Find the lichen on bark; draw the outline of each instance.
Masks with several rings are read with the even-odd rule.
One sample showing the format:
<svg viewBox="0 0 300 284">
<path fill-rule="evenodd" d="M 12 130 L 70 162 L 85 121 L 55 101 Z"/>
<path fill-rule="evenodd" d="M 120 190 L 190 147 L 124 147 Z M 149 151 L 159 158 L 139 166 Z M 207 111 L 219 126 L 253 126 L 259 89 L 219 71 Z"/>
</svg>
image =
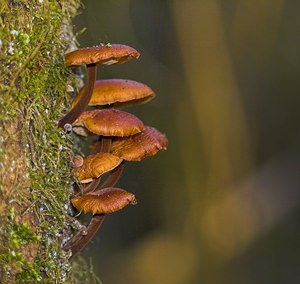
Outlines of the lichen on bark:
<svg viewBox="0 0 300 284">
<path fill-rule="evenodd" d="M 67 82 L 73 80 L 73 75 L 64 66 L 64 53 L 74 42 L 71 21 L 79 5 L 80 0 L 66 0 L 62 1 L 52 0 L 0 0 L 0 275 L 1 283 L 72 283 L 72 278 L 68 261 L 69 253 L 61 249 L 62 243 L 69 237 L 67 207 L 71 188 L 72 176 L 70 164 L 72 156 L 72 139 L 57 126 L 57 122 L 69 108 L 71 99 L 66 90 Z"/>
</svg>

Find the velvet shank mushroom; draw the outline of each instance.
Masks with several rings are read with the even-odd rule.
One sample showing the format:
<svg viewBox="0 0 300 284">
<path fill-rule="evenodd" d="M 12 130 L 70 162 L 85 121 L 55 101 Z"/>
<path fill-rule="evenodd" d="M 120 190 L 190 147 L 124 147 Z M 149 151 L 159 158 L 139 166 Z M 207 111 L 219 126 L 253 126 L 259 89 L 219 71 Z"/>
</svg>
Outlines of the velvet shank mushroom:
<svg viewBox="0 0 300 284">
<path fill-rule="evenodd" d="M 91 241 L 103 222 L 105 215 L 122 209 L 129 204 L 136 204 L 135 195 L 120 188 L 114 187 L 122 173 L 125 161 L 139 161 L 149 156 L 154 155 L 161 150 L 165 150 L 167 146 L 167 140 L 165 136 L 153 127 L 145 127 L 142 121 L 132 114 L 116 109 L 129 105 L 147 102 L 155 96 L 154 92 L 144 84 L 129 80 L 115 79 L 96 81 L 96 64 L 99 63 L 107 65 L 124 62 L 132 58 L 139 58 L 139 53 L 131 47 L 113 44 L 115 45 L 103 45 L 96 47 L 79 49 L 66 55 L 66 62 L 67 66 L 87 64 L 87 83 L 75 98 L 70 111 L 64 118 L 59 121 L 59 126 L 66 129 L 66 125 L 72 126 L 75 133 L 79 135 L 99 135 L 98 140 L 93 149 L 94 154 L 87 157 L 83 162 L 80 156 L 75 156 L 73 160 L 74 171 L 83 189 L 80 193 L 76 193 L 71 199 L 73 206 L 85 213 L 91 212 L 93 215 L 87 228 L 82 232 L 75 234 L 70 243 L 63 247 L 64 251 L 71 249 L 72 255 L 70 260 Z M 104 182 L 97 188 L 104 173 L 109 173 Z M 99 107 L 91 111 L 84 111 L 88 105 Z"/>
<path fill-rule="evenodd" d="M 81 183 L 88 183 L 95 179 L 99 178 L 101 175 L 116 168 L 122 161 L 122 159 L 117 156 L 114 155 L 109 153 L 99 153 L 97 154 L 88 156 L 84 161 L 82 166 L 74 169 L 74 173 L 77 175 L 78 179 Z"/>
<path fill-rule="evenodd" d="M 76 196 L 71 199 L 72 204 L 79 210 L 81 210 L 85 213 L 91 212 L 93 214 L 103 214 L 112 213 L 118 211 L 122 209 L 129 204 L 136 204 L 137 202 L 134 194 L 128 192 L 122 189 L 118 188 L 108 187 L 110 188 L 105 188 L 92 193 L 88 193 L 82 196 Z"/>
<path fill-rule="evenodd" d="M 72 254 L 70 258 L 70 261 L 91 241 L 102 224 L 106 213 L 111 213 L 123 209 L 126 205 L 131 204 L 137 204 L 134 194 L 128 192 L 122 189 L 109 187 L 100 190 L 96 192 L 86 194 L 82 196 L 73 197 L 71 201 L 74 207 L 85 212 L 85 213 L 90 212 L 94 215 L 93 216 L 87 228 L 87 233 L 83 236 L 77 241 L 71 247 Z M 63 249 L 67 250 L 68 246 Z"/>
<path fill-rule="evenodd" d="M 132 114 L 124 111 L 113 109 L 102 109 L 100 110 L 96 109 L 96 110 L 84 112 L 78 118 L 73 124 L 73 129 L 76 134 L 85 136 L 91 133 L 103 136 L 121 136 L 119 137 L 129 136 L 135 134 L 144 130 L 144 125 L 142 121 L 138 118 Z M 81 128 L 85 128 L 89 131 L 86 131 Z"/>
<path fill-rule="evenodd" d="M 80 98 L 74 107 L 59 121 L 58 125 L 63 128 L 67 124 L 72 124 L 76 119 L 87 107 L 91 97 L 96 79 L 96 65 L 99 64 L 109 65 L 119 63 L 123 63 L 133 58 L 137 58 L 140 56 L 139 52 L 131 47 L 125 45 L 117 44 L 113 44 L 109 45 L 103 45 L 92 47 L 86 48 L 82 48 L 66 54 L 65 59 L 67 66 L 87 65 L 87 82 L 85 86 L 82 94 Z"/>
<path fill-rule="evenodd" d="M 129 136 L 135 134 L 144 130 L 144 125 L 142 121 L 134 115 L 127 112 L 114 109 L 104 109 L 102 110 L 96 110 L 94 115 L 88 117 L 84 122 L 85 127 L 91 132 L 99 135 L 106 136 L 116 136 L 120 137 Z"/>
<path fill-rule="evenodd" d="M 138 118 L 132 114 L 124 111 L 113 109 L 104 109 L 98 110 L 99 109 L 88 112 L 84 112 L 78 119 L 74 124 L 73 129 L 75 133 L 85 135 L 91 133 L 97 134 L 102 142 L 100 151 L 109 152 L 110 148 L 111 141 L 111 137 L 118 136 L 116 137 L 121 137 L 133 135 L 144 130 L 144 125 L 142 121 Z"/>
<path fill-rule="evenodd" d="M 85 127 L 84 121 L 88 118 L 93 116 L 94 114 L 95 116 L 95 110 L 93 111 L 86 111 L 84 112 L 73 122 L 72 127 L 73 132 L 77 134 L 77 135 L 84 136 L 90 136 L 95 134 L 91 132 Z"/>
<path fill-rule="evenodd" d="M 166 150 L 167 144 L 167 140 L 165 136 L 153 127 L 146 126 L 145 129 L 141 132 L 131 136 L 118 138 L 113 141 L 111 147 L 111 153 L 125 160 L 130 161 L 139 161 L 149 156 L 155 155 L 158 151 L 162 150 Z"/>
<path fill-rule="evenodd" d="M 78 168 L 82 166 L 84 162 L 84 160 L 82 156 L 78 155 L 77 155 L 73 157 L 72 162 L 72 167 L 74 168 Z"/>
<path fill-rule="evenodd" d="M 118 79 L 109 79 L 105 80 L 99 80 L 95 82 L 93 93 L 88 105 L 90 106 L 107 107 L 111 107 L 118 108 L 141 103 L 145 103 L 151 100 L 156 96 L 153 90 L 146 85 L 135 81 L 130 80 Z M 73 100 L 72 107 L 74 107 L 83 95 L 84 87 Z"/>
</svg>

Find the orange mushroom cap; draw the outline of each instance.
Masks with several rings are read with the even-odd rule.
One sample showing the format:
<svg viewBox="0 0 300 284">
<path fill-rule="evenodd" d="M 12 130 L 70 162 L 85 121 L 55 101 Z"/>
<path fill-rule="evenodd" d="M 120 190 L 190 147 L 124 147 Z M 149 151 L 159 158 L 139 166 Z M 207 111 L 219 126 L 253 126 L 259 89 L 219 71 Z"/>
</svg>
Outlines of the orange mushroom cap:
<svg viewBox="0 0 300 284">
<path fill-rule="evenodd" d="M 109 79 L 107 80 L 99 80 L 95 82 L 93 93 L 88 105 L 91 106 L 96 106 L 113 105 L 113 107 L 119 107 L 141 103 L 145 103 L 151 100 L 156 96 L 153 90 L 146 85 L 135 81 L 130 80 L 118 79 Z M 83 92 L 83 87 L 74 99 L 72 103 L 72 108 L 80 98 Z"/>
<path fill-rule="evenodd" d="M 82 156 L 80 155 L 75 155 L 72 160 L 72 165 L 74 168 L 78 168 L 82 166 L 84 162 L 84 160 Z"/>
<path fill-rule="evenodd" d="M 99 63 L 107 65 L 118 63 L 122 63 L 127 61 L 133 58 L 139 58 L 140 54 L 138 51 L 133 48 L 126 45 L 120 44 L 112 44 L 110 45 L 101 45 L 92 47 L 82 48 L 76 50 L 65 55 L 65 61 L 67 66 L 85 65 Z"/>
<path fill-rule="evenodd" d="M 108 187 L 110 188 L 105 188 L 98 191 L 86 194 L 82 196 L 73 197 L 71 200 L 73 206 L 80 210 L 81 210 L 85 213 L 91 212 L 93 214 L 103 214 L 112 213 L 123 209 L 126 205 L 131 204 L 137 204 L 134 194 L 128 192 L 120 188 L 116 188 Z"/>
<path fill-rule="evenodd" d="M 104 136 L 120 136 L 120 137 L 133 135 L 144 130 L 144 125 L 142 121 L 138 118 L 132 114 L 124 111 L 113 109 L 95 109 L 95 110 L 83 112 L 72 125 L 75 133 L 82 136 L 87 136 L 91 135 L 96 134 Z"/>
<path fill-rule="evenodd" d="M 83 136 L 87 136 L 94 135 L 94 133 L 90 132 L 85 126 L 84 121 L 88 118 L 93 116 L 94 114 L 95 116 L 95 111 L 85 111 L 73 122 L 72 126 L 73 132 L 77 134 L 78 135 Z"/>
<path fill-rule="evenodd" d="M 95 110 L 94 115 L 87 118 L 84 122 L 85 126 L 89 131 L 99 135 L 108 136 L 120 136 L 120 137 L 133 135 L 144 130 L 144 125 L 142 121 L 134 115 L 127 112 L 114 109 L 105 109 L 101 110 Z"/>
<path fill-rule="evenodd" d="M 74 173 L 78 176 L 78 180 L 82 183 L 86 183 L 90 182 L 94 179 L 99 177 L 103 174 L 113 169 L 119 165 L 122 161 L 122 159 L 117 156 L 114 155 L 109 153 L 99 153 L 97 154 L 88 156 L 84 161 L 82 166 L 74 169 Z"/>
<path fill-rule="evenodd" d="M 125 160 L 130 161 L 139 161 L 149 156 L 155 155 L 158 151 L 162 150 L 166 150 L 167 146 L 167 140 L 165 136 L 153 127 L 146 126 L 145 129 L 141 132 L 131 136 L 118 138 L 112 142 L 111 149 L 111 153 Z"/>
</svg>

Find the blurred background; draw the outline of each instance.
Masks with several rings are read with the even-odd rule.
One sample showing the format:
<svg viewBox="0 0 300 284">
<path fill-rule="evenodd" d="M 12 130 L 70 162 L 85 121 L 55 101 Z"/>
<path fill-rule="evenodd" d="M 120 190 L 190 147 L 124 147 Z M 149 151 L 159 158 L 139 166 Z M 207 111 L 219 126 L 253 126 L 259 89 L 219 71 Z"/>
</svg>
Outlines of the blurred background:
<svg viewBox="0 0 300 284">
<path fill-rule="evenodd" d="M 141 54 L 141 58 L 124 64 L 102 68 L 98 67 L 98 78 L 119 78 L 135 80 L 149 85 L 158 95 L 154 100 L 146 104 L 125 109 L 140 117 L 146 125 L 154 126 L 167 135 L 169 142 L 168 150 L 137 163 L 128 163 L 118 185 L 136 195 L 139 204 L 108 216 L 96 238 L 82 254 L 88 260 L 92 257 L 95 271 L 104 284 L 126 283 L 141 284 L 197 284 L 300 283 L 299 267 L 300 263 L 300 125 L 299 96 L 300 84 L 300 0 L 269 0 L 259 1 L 237 0 L 113 0 L 107 1 L 85 0 L 81 13 L 75 19 L 74 23 L 80 47 L 96 45 L 102 43 L 122 43 L 136 48 Z"/>
</svg>

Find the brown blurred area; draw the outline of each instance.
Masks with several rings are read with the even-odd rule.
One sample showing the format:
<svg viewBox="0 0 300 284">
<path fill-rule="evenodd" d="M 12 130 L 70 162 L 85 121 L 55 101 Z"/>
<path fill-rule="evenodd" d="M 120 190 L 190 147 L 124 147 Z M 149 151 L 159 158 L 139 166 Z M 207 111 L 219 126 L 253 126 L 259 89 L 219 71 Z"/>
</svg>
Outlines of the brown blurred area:
<svg viewBox="0 0 300 284">
<path fill-rule="evenodd" d="M 142 82 L 154 89 L 157 95 L 156 99 L 147 104 L 126 109 L 142 118 L 145 124 L 153 126 L 167 135 L 169 142 L 168 150 L 138 163 L 128 163 L 119 185 L 125 189 L 136 194 L 139 204 L 109 216 L 95 239 L 84 252 L 86 259 L 93 257 L 94 269 L 104 284 L 126 283 L 141 284 L 197 284 L 300 283 L 299 267 L 300 263 L 300 113 L 299 109 L 300 97 L 300 2 L 295 0 L 269 0 L 259 1 L 237 0 L 164 0 L 113 0 L 107 1 L 85 0 L 82 13 L 75 18 L 75 30 L 88 29 L 77 38 L 82 47 L 104 43 L 121 43 L 130 45 L 141 52 L 140 60 L 103 68 L 98 74 L 98 78 L 124 78 Z"/>
</svg>

